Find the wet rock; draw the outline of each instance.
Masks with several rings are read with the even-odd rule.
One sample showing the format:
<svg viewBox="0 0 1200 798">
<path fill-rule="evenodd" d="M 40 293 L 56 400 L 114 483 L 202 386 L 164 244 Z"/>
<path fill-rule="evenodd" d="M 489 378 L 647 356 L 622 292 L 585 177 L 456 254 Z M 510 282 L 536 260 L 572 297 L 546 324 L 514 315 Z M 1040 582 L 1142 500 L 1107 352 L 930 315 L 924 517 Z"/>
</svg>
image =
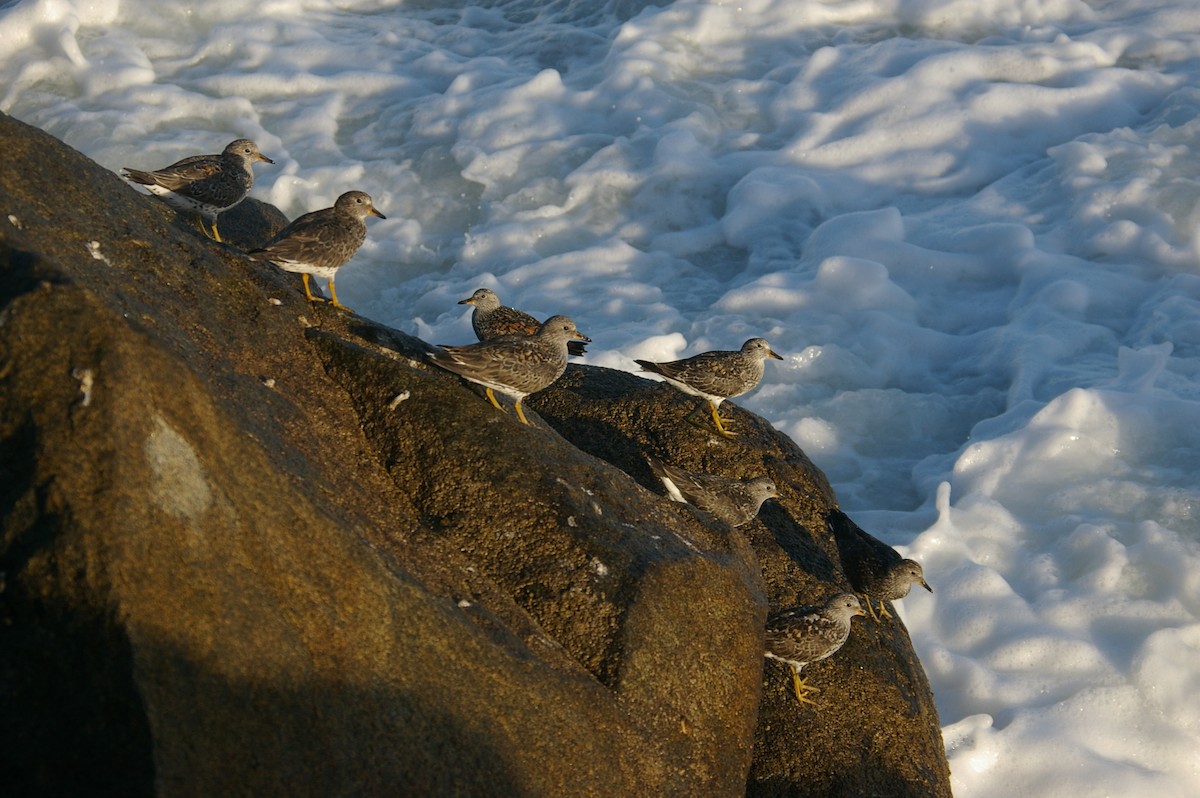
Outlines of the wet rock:
<svg viewBox="0 0 1200 798">
<path fill-rule="evenodd" d="M 857 629 L 839 656 L 804 672 L 822 691 L 820 713 L 795 705 L 784 670 L 763 667 L 762 626 L 768 609 L 845 587 L 831 542 L 816 521 L 835 501 L 826 481 L 791 442 L 751 414 L 729 407 L 741 436 L 728 442 L 686 425 L 687 398 L 629 374 L 573 365 L 557 386 L 529 400 L 531 427 L 499 412 L 458 378 L 424 363 L 425 342 L 303 299 L 296 278 L 243 256 L 286 221 L 251 199 L 220 219 L 229 246 L 209 241 L 192 222 L 48 135 L 0 114 L 0 444 L 0 665 L 5 786 L 20 795 L 646 795 L 837 794 L 949 795 L 948 775 L 926 682 L 901 626 Z M 770 473 L 784 494 L 739 533 L 666 499 L 644 462 L 643 451 L 694 469 Z"/>
</svg>

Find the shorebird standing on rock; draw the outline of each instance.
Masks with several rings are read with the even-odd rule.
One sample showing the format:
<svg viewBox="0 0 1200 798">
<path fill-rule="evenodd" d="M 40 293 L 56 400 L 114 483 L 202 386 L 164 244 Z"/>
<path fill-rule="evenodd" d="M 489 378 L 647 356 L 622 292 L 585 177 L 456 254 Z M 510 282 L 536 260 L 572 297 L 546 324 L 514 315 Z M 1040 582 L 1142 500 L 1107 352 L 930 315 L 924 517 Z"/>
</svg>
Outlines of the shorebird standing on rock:
<svg viewBox="0 0 1200 798">
<path fill-rule="evenodd" d="M 830 597 L 822 607 L 792 607 L 773 614 L 767 621 L 765 656 L 785 663 L 791 668 L 795 693 L 801 703 L 816 703 L 805 697 L 808 692 L 819 692 L 818 688 L 809 686 L 799 675 L 804 665 L 827 658 L 838 651 L 847 640 L 851 630 L 852 617 L 865 615 L 856 596 L 847 592 Z"/>
<path fill-rule="evenodd" d="M 521 404 L 525 397 L 549 386 L 565 372 L 568 356 L 567 343 L 572 340 L 589 341 L 567 316 L 556 315 L 544 322 L 535 335 L 526 337 L 511 336 L 464 346 L 443 346 L 428 356 L 432 363 L 486 388 L 487 399 L 498 409 L 503 410 L 493 392 L 498 391 L 515 399 L 515 410 L 521 422 L 528 425 Z"/>
<path fill-rule="evenodd" d="M 122 175 L 132 182 L 139 184 L 177 209 L 197 213 L 202 231 L 218 242 L 222 243 L 217 226 L 217 214 L 234 207 L 246 197 L 255 182 L 251 164 L 258 162 L 275 163 L 271 159 L 261 154 L 255 142 L 245 139 L 238 139 L 226 146 L 221 154 L 190 156 L 160 170 L 145 171 L 125 167 Z M 204 218 L 210 219 L 212 226 L 211 237 L 204 225 Z"/>
<path fill-rule="evenodd" d="M 660 375 L 677 388 L 687 393 L 704 398 L 711 408 L 712 417 L 718 433 L 726 437 L 734 436 L 724 426 L 718 412 L 719 405 L 726 399 L 746 393 L 758 385 L 764 375 L 764 362 L 766 358 L 783 359 L 773 351 L 764 338 L 748 339 L 738 351 L 710 351 L 681 360 L 658 363 L 642 360 L 635 360 L 644 370 Z"/>
<path fill-rule="evenodd" d="M 719 475 L 691 472 L 676 466 L 666 464 L 652 457 L 646 457 L 653 472 L 662 482 L 672 500 L 691 505 L 734 527 L 742 526 L 755 518 L 764 502 L 779 495 L 775 483 L 767 476 L 744 480 Z"/>
<path fill-rule="evenodd" d="M 852 587 L 866 599 L 867 609 L 874 620 L 893 617 L 883 602 L 897 600 L 907 596 L 913 584 L 918 584 L 932 593 L 932 588 L 924 578 L 922 566 L 914 560 L 904 558 L 892 547 L 863 530 L 841 510 L 833 509 L 826 514 L 826 520 L 838 550 L 842 567 Z M 879 605 L 879 613 L 877 617 L 874 606 L 876 600 Z"/>
<path fill-rule="evenodd" d="M 361 191 L 350 191 L 339 196 L 333 207 L 308 213 L 299 217 L 281 231 L 264 248 L 251 250 L 248 255 L 256 260 L 273 262 L 283 270 L 302 274 L 306 298 L 311 302 L 320 301 L 311 294 L 309 282 L 311 274 L 328 280 L 333 307 L 348 311 L 338 300 L 334 283 L 337 270 L 348 262 L 365 240 L 367 230 L 365 220 L 368 215 L 387 218 L 373 206 L 372 197 Z"/>
</svg>

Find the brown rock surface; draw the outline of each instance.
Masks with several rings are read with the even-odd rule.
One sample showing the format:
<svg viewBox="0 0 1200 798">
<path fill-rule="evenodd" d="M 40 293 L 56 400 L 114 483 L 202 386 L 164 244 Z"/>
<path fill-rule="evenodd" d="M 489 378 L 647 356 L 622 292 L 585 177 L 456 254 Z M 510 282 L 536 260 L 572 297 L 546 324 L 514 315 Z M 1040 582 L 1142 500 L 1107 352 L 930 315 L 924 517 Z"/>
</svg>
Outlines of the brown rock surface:
<svg viewBox="0 0 1200 798">
<path fill-rule="evenodd" d="M 420 362 L 425 343 L 302 299 L 297 280 L 203 237 L 188 220 L 42 132 L 0 116 L 0 494 L 0 780 L 20 795 L 949 795 L 948 775 L 928 686 L 901 624 L 858 627 L 838 656 L 804 673 L 822 690 L 818 711 L 795 703 L 784 668 L 763 667 L 761 631 L 767 608 L 818 598 L 845 586 L 821 514 L 835 502 L 827 483 L 796 447 L 758 418 L 730 407 L 742 436 L 727 442 L 683 421 L 692 401 L 630 374 L 573 366 L 558 386 L 529 400 L 533 428 L 499 413 L 458 379 Z M 640 452 L 741 477 L 766 470 L 785 495 L 737 534 L 664 499 Z M 220 218 L 223 235 L 241 247 L 261 243 L 284 222 L 275 210 L 250 200 Z"/>
</svg>

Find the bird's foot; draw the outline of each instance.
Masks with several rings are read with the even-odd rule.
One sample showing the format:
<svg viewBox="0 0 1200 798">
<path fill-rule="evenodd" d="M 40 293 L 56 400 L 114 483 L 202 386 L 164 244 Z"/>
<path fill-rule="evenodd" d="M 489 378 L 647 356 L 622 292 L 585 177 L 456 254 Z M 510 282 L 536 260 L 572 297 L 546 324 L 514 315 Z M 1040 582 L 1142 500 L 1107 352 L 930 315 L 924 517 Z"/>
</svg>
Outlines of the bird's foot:
<svg viewBox="0 0 1200 798">
<path fill-rule="evenodd" d="M 723 422 L 717 411 L 716 407 L 712 407 L 712 416 L 717 432 L 724 437 L 729 438 L 735 437 L 735 434 L 727 428 L 729 422 Z"/>
<path fill-rule="evenodd" d="M 817 706 L 816 702 L 807 697 L 807 693 L 820 692 L 820 689 L 807 684 L 806 680 L 802 679 L 798 674 L 793 673 L 793 683 L 795 694 L 799 702 L 810 704 Z"/>
<path fill-rule="evenodd" d="M 302 280 L 306 299 L 311 303 L 318 303 L 328 301 L 323 298 L 314 296 L 311 292 L 310 283 L 310 276 L 306 273 L 302 273 Z"/>
<path fill-rule="evenodd" d="M 732 438 L 736 435 L 727 428 L 730 422 L 723 422 L 717 413 L 714 408 L 711 415 L 716 432 L 723 437 L 728 438 Z M 699 418 L 700 411 L 706 406 L 702 404 L 685 417 L 688 422 L 705 431 L 710 431 L 707 422 Z"/>
<path fill-rule="evenodd" d="M 874 607 L 874 601 L 867 595 L 863 593 L 867 610 L 870 616 L 876 623 L 880 622 L 880 618 L 876 613 Z"/>
<path fill-rule="evenodd" d="M 515 408 L 518 416 L 522 423 L 526 425 L 530 425 L 530 422 L 526 418 L 523 412 L 522 407 L 520 401 L 515 404 Z"/>
<path fill-rule="evenodd" d="M 197 221 L 202 232 L 206 237 L 219 243 L 224 243 L 219 233 L 215 217 L 212 222 L 212 232 L 208 230 L 205 223 L 205 219 L 204 214 L 196 213 Z"/>
<path fill-rule="evenodd" d="M 507 413 L 504 407 L 497 400 L 492 389 L 489 387 L 485 389 L 485 394 L 492 405 L 503 413 Z M 518 413 L 523 419 L 523 415 L 520 414 L 520 409 L 518 404 Z"/>
</svg>

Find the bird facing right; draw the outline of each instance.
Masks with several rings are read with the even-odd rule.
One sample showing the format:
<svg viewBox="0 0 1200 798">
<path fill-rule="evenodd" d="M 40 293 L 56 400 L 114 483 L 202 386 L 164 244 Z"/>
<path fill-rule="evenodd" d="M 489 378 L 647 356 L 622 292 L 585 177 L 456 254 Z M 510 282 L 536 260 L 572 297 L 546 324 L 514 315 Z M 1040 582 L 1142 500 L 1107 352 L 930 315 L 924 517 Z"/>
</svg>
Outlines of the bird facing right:
<svg viewBox="0 0 1200 798">
<path fill-rule="evenodd" d="M 710 351 L 681 360 L 658 363 L 644 360 L 635 360 L 644 370 L 660 375 L 680 390 L 707 400 L 717 432 L 726 437 L 732 437 L 718 414 L 719 405 L 726 399 L 746 393 L 758 385 L 764 375 L 764 362 L 767 358 L 782 359 L 763 338 L 748 339 L 738 351 Z"/>
<path fill-rule="evenodd" d="M 827 512 L 826 521 L 838 550 L 842 567 L 852 587 L 866 599 L 868 612 L 877 620 L 874 604 L 879 603 L 879 616 L 886 618 L 893 617 L 883 602 L 898 600 L 908 595 L 913 584 L 918 584 L 933 593 L 924 577 L 921 565 L 916 561 L 903 558 L 895 549 L 866 532 L 843 512 L 835 508 Z"/>
<path fill-rule="evenodd" d="M 338 301 L 334 280 L 337 270 L 348 262 L 365 240 L 367 230 L 365 220 L 368 215 L 387 218 L 373 206 L 372 198 L 363 191 L 349 191 L 339 196 L 333 207 L 307 213 L 299 217 L 281 231 L 263 248 L 251 250 L 248 255 L 256 260 L 273 262 L 285 271 L 301 273 L 306 297 L 310 303 L 319 300 L 311 294 L 309 282 L 310 274 L 328 279 L 333 307 L 340 309 L 349 310 Z"/>
<path fill-rule="evenodd" d="M 432 363 L 486 388 L 487 399 L 498 409 L 503 410 L 493 392 L 498 391 L 515 399 L 515 410 L 521 422 L 528 425 L 521 404 L 525 397 L 549 386 L 561 376 L 567 365 L 567 343 L 571 340 L 591 341 L 579 332 L 571 318 L 559 315 L 552 317 L 542 324 L 535 335 L 526 337 L 513 336 L 462 346 L 444 346 L 427 356 Z"/>
<path fill-rule="evenodd" d="M 127 167 L 123 168 L 123 176 L 132 182 L 139 184 L 177 209 L 197 213 L 202 231 L 209 235 L 203 224 L 205 217 L 212 222 L 212 239 L 222 242 L 217 226 L 217 214 L 242 202 L 254 184 L 254 177 L 251 165 L 256 162 L 275 163 L 271 159 L 261 154 L 255 142 L 247 139 L 238 139 L 227 145 L 221 154 L 190 156 L 157 171 L 145 171 Z"/>
<path fill-rule="evenodd" d="M 742 526 L 755 518 L 764 502 L 779 495 L 776 485 L 769 477 L 763 476 L 745 480 L 713 474 L 697 473 L 647 457 L 651 469 L 662 482 L 672 500 L 692 505 L 734 527 Z"/>
<path fill-rule="evenodd" d="M 804 665 L 824 659 L 838 651 L 847 640 L 851 630 L 851 618 L 865 615 L 856 596 L 847 592 L 832 596 L 820 607 L 791 607 L 772 614 L 767 623 L 765 656 L 785 663 L 791 668 L 795 693 L 801 703 L 815 703 L 804 695 L 810 692 L 819 692 L 818 688 L 809 686 L 799 675 Z"/>
</svg>

